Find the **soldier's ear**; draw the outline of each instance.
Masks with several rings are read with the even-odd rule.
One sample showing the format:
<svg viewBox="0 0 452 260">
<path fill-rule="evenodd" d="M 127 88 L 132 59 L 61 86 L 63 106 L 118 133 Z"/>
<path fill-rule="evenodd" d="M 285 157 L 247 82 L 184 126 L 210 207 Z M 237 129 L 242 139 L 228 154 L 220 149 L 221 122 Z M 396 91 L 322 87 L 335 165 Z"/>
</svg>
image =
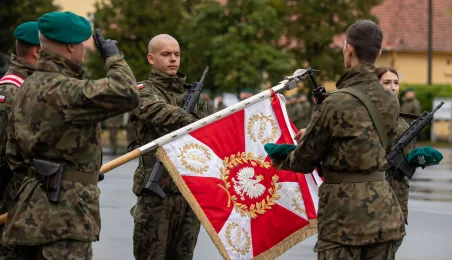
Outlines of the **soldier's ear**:
<svg viewBox="0 0 452 260">
<path fill-rule="evenodd" d="M 155 62 L 153 54 L 149 53 L 148 52 L 147 59 L 149 63 L 149 64 L 154 65 Z"/>
<path fill-rule="evenodd" d="M 36 46 L 32 48 L 32 54 L 35 59 L 38 59 L 39 53 L 41 48 L 39 47 L 41 46 Z"/>
<path fill-rule="evenodd" d="M 73 53 L 75 50 L 75 46 L 72 44 L 67 44 L 66 47 L 67 45 L 67 50 L 71 53 Z"/>
<path fill-rule="evenodd" d="M 377 57 L 380 57 L 382 53 L 382 49 L 381 48 Z"/>
</svg>

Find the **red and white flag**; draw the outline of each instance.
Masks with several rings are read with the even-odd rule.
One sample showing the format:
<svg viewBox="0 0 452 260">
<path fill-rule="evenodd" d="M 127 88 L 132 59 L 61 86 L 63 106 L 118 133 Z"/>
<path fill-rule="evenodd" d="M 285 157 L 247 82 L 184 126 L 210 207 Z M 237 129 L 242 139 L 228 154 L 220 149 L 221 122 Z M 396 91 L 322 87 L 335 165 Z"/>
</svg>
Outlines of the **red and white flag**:
<svg viewBox="0 0 452 260">
<path fill-rule="evenodd" d="M 157 156 L 164 164 L 224 258 L 229 259 L 264 259 L 275 258 L 293 246 L 317 232 L 316 224 L 318 197 L 318 187 L 322 182 L 316 171 L 310 174 L 299 174 L 289 171 L 278 171 L 271 166 L 270 159 L 263 148 L 265 143 L 294 143 L 295 129 L 288 118 L 282 95 L 276 95 L 271 98 L 263 100 L 251 106 L 179 138 L 162 146 L 157 152 Z"/>
</svg>

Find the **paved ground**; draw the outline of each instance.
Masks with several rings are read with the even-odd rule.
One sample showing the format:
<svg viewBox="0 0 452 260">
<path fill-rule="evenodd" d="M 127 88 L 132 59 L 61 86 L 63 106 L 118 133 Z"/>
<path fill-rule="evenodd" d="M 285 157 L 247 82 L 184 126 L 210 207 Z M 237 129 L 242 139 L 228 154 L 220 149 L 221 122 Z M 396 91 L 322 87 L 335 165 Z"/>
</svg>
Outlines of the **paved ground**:
<svg viewBox="0 0 452 260">
<path fill-rule="evenodd" d="M 452 150 L 445 149 L 440 151 L 444 154 L 444 159 L 441 165 L 418 171 L 411 183 L 411 198 L 409 206 L 409 224 L 407 228 L 407 235 L 399 251 L 397 259 L 402 260 L 413 260 L 430 259 L 441 260 L 452 259 L 452 247 L 448 239 L 452 230 Z M 131 191 L 132 183 L 132 178 L 137 162 L 135 161 L 122 166 L 107 174 L 106 179 L 100 183 L 101 197 L 102 228 L 100 242 L 94 243 L 94 260 L 120 260 L 133 259 L 132 246 L 133 221 L 129 211 L 135 202 L 135 197 Z M 195 260 L 218 260 L 222 259 L 206 232 L 202 229 L 195 252 Z M 317 259 L 312 250 L 315 243 L 315 237 L 311 237 L 294 247 L 278 258 L 282 260 L 301 259 Z M 104 163 L 113 158 L 109 156 L 104 156 Z"/>
</svg>

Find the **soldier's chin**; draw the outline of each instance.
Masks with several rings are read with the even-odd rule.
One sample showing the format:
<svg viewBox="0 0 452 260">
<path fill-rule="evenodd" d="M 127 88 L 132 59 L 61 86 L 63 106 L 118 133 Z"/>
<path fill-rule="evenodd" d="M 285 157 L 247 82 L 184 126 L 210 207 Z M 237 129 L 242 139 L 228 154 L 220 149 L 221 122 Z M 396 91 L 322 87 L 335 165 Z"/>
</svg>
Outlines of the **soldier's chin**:
<svg viewBox="0 0 452 260">
<path fill-rule="evenodd" d="M 171 75 L 169 76 L 173 76 L 177 75 L 178 69 L 179 68 L 169 68 L 166 70 L 166 74 Z"/>
</svg>

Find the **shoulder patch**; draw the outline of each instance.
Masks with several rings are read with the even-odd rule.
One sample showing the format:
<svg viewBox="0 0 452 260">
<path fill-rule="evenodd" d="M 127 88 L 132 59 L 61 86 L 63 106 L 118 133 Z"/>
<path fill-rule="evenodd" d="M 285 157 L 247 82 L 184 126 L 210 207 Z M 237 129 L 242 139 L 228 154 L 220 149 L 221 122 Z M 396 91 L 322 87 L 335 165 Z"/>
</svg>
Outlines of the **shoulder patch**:
<svg viewBox="0 0 452 260">
<path fill-rule="evenodd" d="M 145 88 L 144 87 L 144 85 L 142 84 L 138 84 L 137 86 L 138 90 Z"/>
<path fill-rule="evenodd" d="M 0 96 L 0 103 L 4 103 L 5 99 L 5 96 L 1 95 Z"/>
<path fill-rule="evenodd" d="M 0 84 L 12 84 L 19 88 L 22 84 L 23 84 L 24 80 L 23 78 L 17 75 L 11 74 L 3 76 L 0 80 Z"/>
</svg>

